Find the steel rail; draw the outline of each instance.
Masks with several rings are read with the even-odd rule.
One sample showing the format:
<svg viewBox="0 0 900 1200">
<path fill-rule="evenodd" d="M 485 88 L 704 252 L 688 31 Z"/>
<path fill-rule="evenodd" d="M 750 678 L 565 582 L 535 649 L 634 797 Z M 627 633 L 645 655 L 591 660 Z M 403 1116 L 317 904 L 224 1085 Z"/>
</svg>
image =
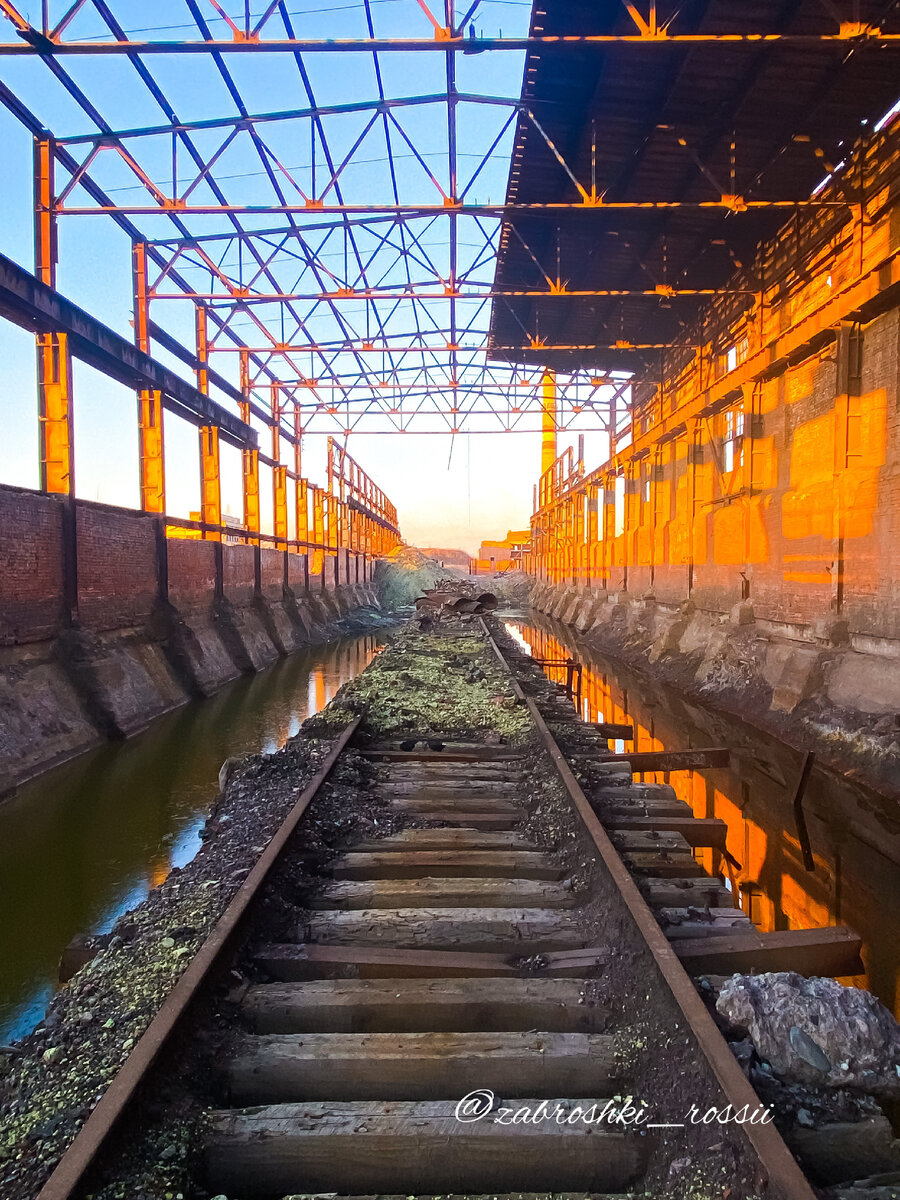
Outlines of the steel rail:
<svg viewBox="0 0 900 1200">
<path fill-rule="evenodd" d="M 37 1200 L 67 1200 L 74 1195 L 160 1052 L 169 1039 L 213 967 L 227 948 L 250 904 L 262 887 L 303 815 L 362 721 L 361 714 L 338 737 L 326 758 L 276 832 L 150 1023 L 38 1194 Z"/>
<path fill-rule="evenodd" d="M 710 1068 L 721 1086 L 727 1100 L 738 1109 L 748 1106 L 753 1109 L 759 1106 L 759 1098 L 741 1069 L 695 987 L 598 818 L 532 697 L 526 695 L 483 618 L 479 618 L 486 637 L 498 661 L 509 674 L 514 693 L 527 707 L 542 743 L 548 753 L 598 855 L 637 928 Z M 814 1200 L 814 1191 L 774 1125 L 745 1124 L 740 1127 L 748 1139 L 771 1183 L 792 1200 Z"/>
</svg>

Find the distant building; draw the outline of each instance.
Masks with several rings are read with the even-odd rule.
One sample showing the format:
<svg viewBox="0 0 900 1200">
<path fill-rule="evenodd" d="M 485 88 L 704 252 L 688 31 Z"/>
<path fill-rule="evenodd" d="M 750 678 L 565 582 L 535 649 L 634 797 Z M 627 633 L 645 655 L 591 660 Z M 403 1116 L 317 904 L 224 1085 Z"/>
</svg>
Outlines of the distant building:
<svg viewBox="0 0 900 1200">
<path fill-rule="evenodd" d="M 477 559 L 473 561 L 471 569 L 473 574 L 491 574 L 513 570 L 520 570 L 523 566 L 523 556 L 529 551 L 531 534 L 530 530 L 509 531 L 505 540 L 487 540 L 482 542 Z"/>
</svg>

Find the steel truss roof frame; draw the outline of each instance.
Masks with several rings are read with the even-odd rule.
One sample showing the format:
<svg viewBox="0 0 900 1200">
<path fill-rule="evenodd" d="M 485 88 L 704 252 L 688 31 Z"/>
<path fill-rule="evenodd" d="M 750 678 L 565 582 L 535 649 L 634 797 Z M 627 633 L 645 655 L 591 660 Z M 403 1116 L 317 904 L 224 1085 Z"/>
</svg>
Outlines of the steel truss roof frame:
<svg viewBox="0 0 900 1200">
<path fill-rule="evenodd" d="M 712 31 L 681 28 L 627 3 L 625 27 L 608 33 L 545 35 L 533 24 L 527 38 L 483 38 L 464 35 L 475 5 L 462 16 L 450 0 L 433 9 L 422 0 L 404 0 L 409 36 L 383 38 L 377 31 L 371 0 L 363 0 L 364 36 L 333 41 L 299 37 L 285 0 L 272 0 L 256 18 L 238 0 L 182 0 L 191 26 L 185 40 L 135 40 L 121 25 L 114 0 L 47 0 L 40 27 L 32 25 L 11 0 L 0 4 L 17 40 L 0 45 L 0 55 L 40 59 L 92 128 L 53 137 L 6 87 L 0 98 L 38 137 L 48 137 L 61 178 L 52 202 L 53 219 L 108 213 L 145 252 L 152 274 L 145 299 L 154 311 L 184 301 L 202 311 L 207 336 L 193 364 L 231 401 L 243 395 L 233 381 L 208 370 L 207 352 L 249 350 L 250 414 L 292 442 L 303 432 L 408 428 L 436 416 L 442 432 L 508 428 L 523 364 L 562 354 L 573 358 L 572 378 L 559 380 L 559 424 L 566 426 L 588 403 L 599 412 L 609 393 L 578 368 L 602 351 L 607 370 L 628 369 L 659 353 L 665 340 L 618 337 L 547 337 L 537 321 L 521 320 L 519 301 L 626 300 L 655 310 L 659 305 L 693 313 L 698 299 L 731 293 L 729 289 L 666 286 L 574 287 L 561 270 L 552 235 L 531 246 L 518 222 L 520 215 L 547 228 L 574 214 L 604 227 L 629 221 L 637 231 L 664 212 L 741 221 L 757 212 L 844 205 L 844 199 L 739 196 L 722 189 L 712 197 L 607 196 L 553 137 L 552 113 L 531 100 L 458 87 L 459 57 L 490 51 L 630 54 L 633 49 L 672 54 L 700 46 L 756 54 L 761 47 L 842 45 L 858 53 L 894 44 L 899 34 L 872 21 L 836 22 L 824 6 L 819 27 L 802 31 L 729 28 Z M 477 195 L 491 164 L 506 163 L 513 132 L 526 127 L 575 189 L 573 198 L 493 203 Z M 163 118 L 116 129 L 65 65 L 68 56 L 112 56 L 129 62 L 141 85 L 140 97 Z M 182 53 L 203 56 L 228 98 L 229 111 L 187 120 L 148 63 Z M 292 65 L 301 103 L 281 109 L 256 111 L 231 65 L 261 52 Z M 371 93 L 344 103 L 320 103 L 305 56 L 348 54 L 371 68 Z M 393 95 L 385 85 L 381 55 L 428 51 L 442 67 L 443 87 Z M 483 279 L 497 256 L 502 223 L 513 228 L 539 281 L 537 286 L 498 286 Z M 157 319 L 146 324 L 155 340 L 187 364 L 192 356 Z M 292 167 L 281 148 L 288 130 L 292 146 L 308 144 L 307 162 Z M 512 336 L 490 342 L 487 328 L 500 312 Z M 112 190 L 122 177 L 147 200 L 138 203 Z M 377 186 L 364 186 L 374 147 L 382 176 Z M 457 405 L 458 394 L 480 395 L 480 404 Z M 163 183 L 161 165 L 164 145 L 172 172 Z M 425 142 L 440 129 L 438 153 Z M 247 169 L 237 178 L 228 169 L 237 161 Z"/>
</svg>

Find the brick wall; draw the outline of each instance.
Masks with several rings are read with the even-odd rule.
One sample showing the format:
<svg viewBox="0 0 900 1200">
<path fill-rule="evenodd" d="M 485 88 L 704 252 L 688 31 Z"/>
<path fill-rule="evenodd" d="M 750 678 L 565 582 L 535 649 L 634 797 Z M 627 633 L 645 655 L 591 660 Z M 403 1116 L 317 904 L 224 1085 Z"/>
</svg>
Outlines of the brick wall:
<svg viewBox="0 0 900 1200">
<path fill-rule="evenodd" d="M 300 592 L 304 590 L 306 583 L 306 575 L 307 555 L 290 553 L 288 557 L 288 585 L 294 592 Z"/>
<path fill-rule="evenodd" d="M 0 644 L 24 643 L 52 637 L 58 630 L 63 618 L 63 559 L 61 517 L 61 504 L 51 496 L 0 485 Z"/>
<path fill-rule="evenodd" d="M 284 552 L 270 548 L 260 547 L 260 585 L 263 596 L 270 600 L 277 601 L 282 599 L 285 572 L 284 557 Z"/>
<path fill-rule="evenodd" d="M 251 602 L 255 593 L 255 547 L 240 545 L 232 546 L 226 545 L 222 547 L 223 563 L 223 590 L 225 598 L 234 605 L 242 605 Z"/>
<path fill-rule="evenodd" d="M 77 508 L 78 607 L 80 623 L 91 629 L 104 630 L 143 624 L 149 618 L 159 594 L 156 540 L 156 518 L 127 510 L 80 502 Z"/>
<path fill-rule="evenodd" d="M 216 546 L 213 542 L 176 538 L 172 538 L 167 541 L 169 600 L 179 611 L 187 613 L 202 611 L 209 608 L 214 600 L 216 581 Z"/>
<path fill-rule="evenodd" d="M 145 625 L 159 599 L 160 587 L 157 559 L 157 521 L 154 515 L 78 500 L 75 506 L 79 622 L 95 632 Z M 22 644 L 53 638 L 67 619 L 64 604 L 63 499 L 0 484 L 0 645 Z M 204 611 L 215 601 L 217 545 L 211 542 L 172 537 L 167 541 L 168 599 L 175 608 L 184 613 Z M 234 605 L 251 604 L 256 594 L 256 551 L 253 546 L 221 546 L 223 595 Z M 285 565 L 283 552 L 262 547 L 259 552 L 261 594 L 271 601 L 282 599 Z M 288 585 L 300 595 L 306 583 L 306 555 L 288 554 Z M 325 587 L 334 587 L 334 559 L 325 558 Z M 322 588 L 321 575 L 310 577 L 311 590 Z M 346 582 L 346 565 L 342 563 L 341 582 Z"/>
</svg>

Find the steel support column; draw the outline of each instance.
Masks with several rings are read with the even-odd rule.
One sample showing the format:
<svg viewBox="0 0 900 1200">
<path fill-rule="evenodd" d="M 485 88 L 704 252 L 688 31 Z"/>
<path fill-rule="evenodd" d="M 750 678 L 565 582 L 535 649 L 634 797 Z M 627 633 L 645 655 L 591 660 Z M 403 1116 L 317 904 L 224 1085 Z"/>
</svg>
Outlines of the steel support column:
<svg viewBox="0 0 900 1200">
<path fill-rule="evenodd" d="M 551 469 L 557 457 L 556 440 L 556 409 L 557 401 L 555 372 L 546 369 L 542 378 L 542 442 L 541 475 Z"/>
<path fill-rule="evenodd" d="M 312 559 L 312 573 L 317 575 L 324 571 L 324 551 L 320 548 L 324 545 L 325 537 L 324 492 L 319 486 L 311 485 L 312 494 L 313 514 L 313 535 L 312 540 L 315 544 Z"/>
<path fill-rule="evenodd" d="M 71 356 L 66 333 L 39 333 L 36 338 L 40 468 L 41 489 L 52 493 L 74 495 L 74 440 Z M 49 136 L 34 138 L 35 273 L 40 281 L 50 287 L 56 287 L 57 237 L 54 178 L 55 140 Z"/>
<path fill-rule="evenodd" d="M 272 418 L 272 450 L 273 466 L 272 470 L 273 488 L 273 530 L 276 540 L 276 546 L 279 542 L 285 546 L 288 536 L 287 499 L 287 468 L 281 462 L 280 409 L 280 388 L 275 383 L 271 388 L 270 398 Z"/>
<path fill-rule="evenodd" d="M 261 525 L 259 477 L 259 453 L 256 447 L 242 449 L 242 480 L 243 522 L 248 534 L 248 542 L 252 545 L 258 545 Z M 249 351 L 243 347 L 240 356 L 240 385 L 244 400 L 240 402 L 241 419 L 250 424 L 250 397 L 251 387 L 250 380 Z"/>
<path fill-rule="evenodd" d="M 139 472 L 141 507 L 144 511 L 165 514 L 164 432 L 162 394 L 159 390 L 141 389 L 137 392 L 139 425 Z M 149 296 L 147 280 L 147 244 L 142 241 L 134 241 L 132 254 L 134 301 L 134 333 L 136 346 L 146 354 L 150 354 L 149 315 Z"/>
<path fill-rule="evenodd" d="M 202 425 L 199 431 L 201 466 L 201 521 L 208 526 L 221 526 L 221 491 L 219 429 L 213 425 Z M 196 309 L 197 389 L 204 394 L 209 395 L 207 323 L 207 312 L 201 304 Z M 221 542 L 221 529 L 204 529 L 202 536 L 206 540 Z"/>
</svg>

